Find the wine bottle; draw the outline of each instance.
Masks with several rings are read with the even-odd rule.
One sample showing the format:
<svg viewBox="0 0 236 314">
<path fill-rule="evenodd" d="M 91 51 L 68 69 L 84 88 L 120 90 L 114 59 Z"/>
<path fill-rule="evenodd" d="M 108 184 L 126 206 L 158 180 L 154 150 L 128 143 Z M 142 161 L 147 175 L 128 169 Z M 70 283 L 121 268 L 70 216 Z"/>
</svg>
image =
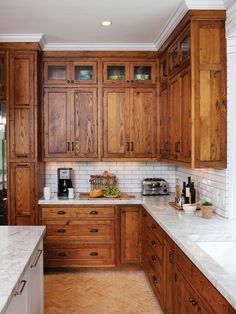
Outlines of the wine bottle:
<svg viewBox="0 0 236 314">
<path fill-rule="evenodd" d="M 186 186 L 185 201 L 187 204 L 190 202 L 190 198 L 189 200 L 190 196 L 190 191 L 191 181 L 191 177 L 188 177 L 188 182 Z"/>
<path fill-rule="evenodd" d="M 183 184 L 182 195 L 184 199 L 184 203 L 186 203 L 186 182 L 183 182 Z"/>
<path fill-rule="evenodd" d="M 194 182 L 191 182 L 190 188 L 191 198 L 191 203 L 196 203 L 196 189 L 194 187 Z"/>
</svg>

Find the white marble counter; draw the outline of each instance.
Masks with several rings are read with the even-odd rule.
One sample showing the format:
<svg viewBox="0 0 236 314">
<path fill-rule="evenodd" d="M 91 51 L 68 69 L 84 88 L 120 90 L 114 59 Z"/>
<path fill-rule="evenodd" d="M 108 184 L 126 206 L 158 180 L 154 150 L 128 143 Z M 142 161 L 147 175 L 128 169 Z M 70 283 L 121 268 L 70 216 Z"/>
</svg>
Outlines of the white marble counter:
<svg viewBox="0 0 236 314">
<path fill-rule="evenodd" d="M 141 204 L 160 225 L 194 263 L 221 293 L 232 305 L 236 310 L 236 277 L 234 277 L 223 268 L 196 244 L 197 241 L 204 241 L 223 242 L 236 241 L 236 220 L 229 220 L 214 214 L 211 219 L 204 219 L 200 217 L 198 212 L 194 215 L 189 215 L 174 209 L 168 205 L 169 201 L 173 200 L 173 195 L 167 196 L 144 197 L 139 194 L 135 194 L 136 198 L 128 200 L 101 200 L 87 201 L 76 198 L 72 200 L 60 200 L 56 198 L 52 198 L 50 201 L 40 200 L 38 204 L 124 204 Z M 232 261 L 232 267 L 235 267 L 235 261 Z"/>
<path fill-rule="evenodd" d="M 16 287 L 17 283 L 27 267 L 34 252 L 37 246 L 41 240 L 44 234 L 45 230 L 45 226 L 0 226 L 0 313 L 4 313 L 9 302 L 10 302 L 13 292 Z"/>
</svg>

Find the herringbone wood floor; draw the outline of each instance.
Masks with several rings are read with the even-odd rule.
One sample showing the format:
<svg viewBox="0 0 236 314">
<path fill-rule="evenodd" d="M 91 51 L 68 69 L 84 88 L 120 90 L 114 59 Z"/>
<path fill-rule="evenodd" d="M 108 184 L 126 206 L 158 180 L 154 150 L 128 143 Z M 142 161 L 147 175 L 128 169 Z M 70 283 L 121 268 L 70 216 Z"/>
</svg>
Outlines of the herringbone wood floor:
<svg viewBox="0 0 236 314">
<path fill-rule="evenodd" d="M 48 274 L 45 275 L 45 314 L 137 314 L 141 313 L 146 314 L 162 314 L 160 307 L 143 271 L 89 271 L 87 272 Z"/>
</svg>

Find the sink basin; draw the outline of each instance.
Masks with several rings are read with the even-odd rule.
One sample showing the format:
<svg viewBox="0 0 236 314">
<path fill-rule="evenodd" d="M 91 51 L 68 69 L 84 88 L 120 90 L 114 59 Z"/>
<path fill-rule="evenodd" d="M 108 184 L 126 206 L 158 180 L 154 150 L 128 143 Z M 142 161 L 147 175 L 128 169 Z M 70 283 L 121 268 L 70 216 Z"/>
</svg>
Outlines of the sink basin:
<svg viewBox="0 0 236 314">
<path fill-rule="evenodd" d="M 207 254 L 213 259 L 230 274 L 234 277 L 236 278 L 236 268 L 234 263 L 236 259 L 236 242 L 201 242 L 197 241 L 196 244 Z"/>
</svg>

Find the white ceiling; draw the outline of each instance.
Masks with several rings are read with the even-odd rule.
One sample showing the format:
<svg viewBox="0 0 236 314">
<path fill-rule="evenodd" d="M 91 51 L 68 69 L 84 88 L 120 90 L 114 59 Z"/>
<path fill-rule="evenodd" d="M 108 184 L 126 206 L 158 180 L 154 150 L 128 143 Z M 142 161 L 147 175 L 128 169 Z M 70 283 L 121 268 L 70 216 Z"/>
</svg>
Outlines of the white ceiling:
<svg viewBox="0 0 236 314">
<path fill-rule="evenodd" d="M 173 25 L 172 19 L 176 24 L 183 15 L 187 9 L 194 8 L 223 8 L 223 1 L 232 1 L 230 0 L 63 0 L 0 0 L 0 41 L 37 41 L 43 36 L 43 45 L 48 50 L 77 50 L 84 50 L 89 49 L 93 50 L 117 48 L 123 50 L 156 50 L 167 35 L 167 28 L 170 31 Z M 112 25 L 108 27 L 103 27 L 99 24 L 104 20 L 112 20 Z"/>
</svg>

